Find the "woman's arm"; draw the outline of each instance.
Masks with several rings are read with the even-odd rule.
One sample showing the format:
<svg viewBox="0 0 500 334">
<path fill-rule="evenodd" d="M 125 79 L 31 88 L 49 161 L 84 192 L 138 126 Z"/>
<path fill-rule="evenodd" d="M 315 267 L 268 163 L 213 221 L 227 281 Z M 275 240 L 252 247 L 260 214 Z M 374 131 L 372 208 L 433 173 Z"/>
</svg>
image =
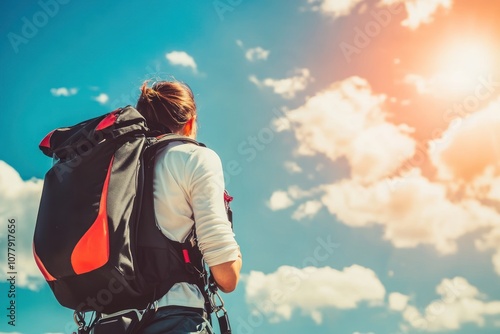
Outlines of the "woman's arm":
<svg viewBox="0 0 500 334">
<path fill-rule="evenodd" d="M 193 210 L 199 248 L 212 272 L 214 279 L 222 292 L 232 292 L 238 284 L 242 263 L 240 249 L 234 237 L 224 204 L 224 181 L 222 165 L 219 157 L 215 152 L 206 148 L 197 148 L 191 155 L 187 165 L 192 169 L 192 176 L 190 184 L 190 200 Z"/>
<path fill-rule="evenodd" d="M 240 272 L 242 264 L 241 253 L 237 260 L 227 262 L 210 267 L 212 273 L 217 284 L 221 291 L 228 293 L 234 291 L 238 283 L 239 279 Z"/>
</svg>

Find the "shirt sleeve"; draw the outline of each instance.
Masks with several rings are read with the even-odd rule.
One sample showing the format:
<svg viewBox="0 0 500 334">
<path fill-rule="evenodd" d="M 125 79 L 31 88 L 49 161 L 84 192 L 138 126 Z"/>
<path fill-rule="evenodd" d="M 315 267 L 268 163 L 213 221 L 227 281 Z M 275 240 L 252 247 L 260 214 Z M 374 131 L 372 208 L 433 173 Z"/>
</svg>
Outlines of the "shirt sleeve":
<svg viewBox="0 0 500 334">
<path fill-rule="evenodd" d="M 198 147 L 190 156 L 187 165 L 189 169 L 190 175 L 188 182 L 189 196 L 193 211 L 199 248 L 207 264 L 211 267 L 222 263 L 236 260 L 239 255 L 239 247 L 236 241 L 225 209 L 224 200 L 224 181 L 222 165 L 219 156 L 212 150 L 202 147 Z"/>
</svg>

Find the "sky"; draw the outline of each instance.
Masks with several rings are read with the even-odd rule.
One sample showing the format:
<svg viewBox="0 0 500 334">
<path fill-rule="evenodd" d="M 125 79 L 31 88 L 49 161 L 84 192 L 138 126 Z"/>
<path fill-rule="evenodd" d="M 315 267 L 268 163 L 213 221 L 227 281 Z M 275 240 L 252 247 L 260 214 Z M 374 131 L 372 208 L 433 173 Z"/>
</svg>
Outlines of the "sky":
<svg viewBox="0 0 500 334">
<path fill-rule="evenodd" d="M 51 129 L 74 124 L 136 102 L 141 84 L 146 80 L 177 80 L 188 83 L 194 91 L 199 112 L 199 139 L 221 156 L 228 191 L 233 195 L 234 230 L 243 255 L 242 279 L 234 293 L 224 295 L 234 334 L 298 333 L 379 334 L 432 333 L 489 334 L 500 333 L 500 44 L 499 1 L 431 0 L 346 0 L 94 1 L 62 0 L 6 1 L 0 5 L 0 85 L 1 89 L 0 138 L 6 145 L 0 154 L 0 334 L 67 334 L 75 330 L 71 311 L 59 305 L 33 262 L 31 245 L 44 176 L 52 162 L 39 151 L 38 144 Z M 11 287 L 8 258 L 9 234 L 15 237 L 15 284 Z M 8 323 L 10 302 L 15 301 L 15 327 Z"/>
</svg>

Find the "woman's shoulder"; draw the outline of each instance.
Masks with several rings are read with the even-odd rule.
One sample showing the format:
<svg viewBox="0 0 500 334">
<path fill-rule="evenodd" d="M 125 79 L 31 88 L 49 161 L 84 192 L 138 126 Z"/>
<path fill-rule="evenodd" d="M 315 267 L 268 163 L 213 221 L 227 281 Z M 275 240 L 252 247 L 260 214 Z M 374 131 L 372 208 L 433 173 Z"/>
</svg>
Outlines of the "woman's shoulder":
<svg viewBox="0 0 500 334">
<path fill-rule="evenodd" d="M 168 149 L 169 155 L 173 158 L 179 158 L 183 160 L 187 163 L 189 162 L 193 163 L 213 163 L 220 164 L 220 158 L 218 154 L 213 150 L 205 146 L 188 143 L 176 142 L 171 145 Z"/>
<path fill-rule="evenodd" d="M 216 152 L 210 148 L 203 145 L 197 145 L 193 143 L 178 141 L 180 142 L 175 142 L 171 144 L 169 151 L 173 152 L 177 152 L 180 154 L 184 154 L 189 156 L 194 154 L 201 157 L 206 156 L 219 156 Z"/>
</svg>

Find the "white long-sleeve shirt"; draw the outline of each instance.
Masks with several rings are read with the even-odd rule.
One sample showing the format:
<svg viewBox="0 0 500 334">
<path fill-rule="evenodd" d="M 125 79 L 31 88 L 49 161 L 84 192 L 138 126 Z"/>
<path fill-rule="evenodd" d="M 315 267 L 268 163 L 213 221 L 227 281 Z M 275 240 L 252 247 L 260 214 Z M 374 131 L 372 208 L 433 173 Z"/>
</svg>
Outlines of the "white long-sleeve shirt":
<svg viewBox="0 0 500 334">
<path fill-rule="evenodd" d="M 164 235 L 172 240 L 184 242 L 194 223 L 195 225 L 199 247 L 208 266 L 212 266 L 226 262 L 237 260 L 239 253 L 239 247 L 235 240 L 234 235 L 227 217 L 224 202 L 224 181 L 222 165 L 219 157 L 213 150 L 189 143 L 173 142 L 163 149 L 159 151 L 156 157 L 153 188 L 156 219 Z M 203 308 L 204 304 L 204 298 L 197 286 L 186 283 L 176 283 L 167 294 L 159 300 L 159 306 L 174 305 Z"/>
</svg>

